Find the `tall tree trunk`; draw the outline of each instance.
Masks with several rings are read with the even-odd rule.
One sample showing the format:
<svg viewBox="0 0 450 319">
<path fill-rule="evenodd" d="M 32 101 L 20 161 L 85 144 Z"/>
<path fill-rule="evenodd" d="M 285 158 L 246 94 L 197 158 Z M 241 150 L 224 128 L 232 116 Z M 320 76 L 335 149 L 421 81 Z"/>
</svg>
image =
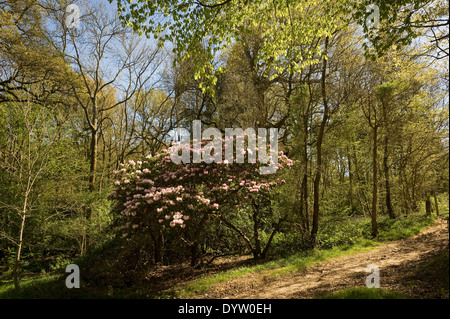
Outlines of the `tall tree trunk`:
<svg viewBox="0 0 450 319">
<path fill-rule="evenodd" d="M 362 182 L 360 170 L 355 144 L 353 144 L 352 147 L 353 160 L 354 168 L 353 175 L 357 184 L 356 194 L 363 213 L 364 217 L 366 217 L 366 212 L 370 212 L 370 208 L 368 202 L 365 198 L 364 193 L 361 187 Z"/>
<path fill-rule="evenodd" d="M 402 160 L 399 166 L 399 178 L 402 186 L 403 208 L 404 211 L 406 215 L 409 215 L 410 211 L 410 205 L 409 194 L 407 186 L 408 184 L 405 169 L 405 165 Z"/>
<path fill-rule="evenodd" d="M 388 214 L 391 219 L 395 219 L 395 214 L 393 209 L 391 196 L 390 181 L 390 172 L 388 160 L 388 147 L 389 141 L 387 136 L 385 136 L 384 143 L 383 165 L 384 175 L 385 179 L 386 201 L 386 206 Z"/>
<path fill-rule="evenodd" d="M 304 229 L 308 232 L 310 227 L 309 222 L 309 216 L 308 195 L 308 175 L 306 170 L 303 175 L 302 184 L 301 186 L 302 190 L 302 196 L 301 200 L 302 210 L 304 214 L 304 221 L 303 219 Z M 307 169 L 307 167 L 304 168 Z"/>
<path fill-rule="evenodd" d="M 351 157 L 350 152 L 348 147 L 348 145 L 346 149 L 347 153 L 348 168 L 349 178 L 349 194 L 348 192 L 350 207 L 351 205 L 352 214 L 355 210 L 353 191 L 353 169 L 351 161 Z"/>
<path fill-rule="evenodd" d="M 321 84 L 322 96 L 324 111 L 322 120 L 317 140 L 316 151 L 317 149 L 317 160 L 315 173 L 314 186 L 313 185 L 314 192 L 313 199 L 314 197 L 313 208 L 313 217 L 311 233 L 311 245 L 314 247 L 316 244 L 316 240 L 318 229 L 319 212 L 320 190 L 320 183 L 322 171 L 322 147 L 323 139 L 325 128 L 328 118 L 329 109 L 326 92 L 326 80 L 327 58 L 329 37 L 326 37 L 325 42 L 323 64 L 321 80 Z"/>
<path fill-rule="evenodd" d="M 373 161 L 372 165 L 373 171 L 373 180 L 372 203 L 372 211 L 371 218 L 372 232 L 372 236 L 375 237 L 378 235 L 377 217 L 378 185 L 378 181 L 377 158 L 378 154 L 377 150 L 378 146 L 377 140 L 378 136 L 378 127 L 375 122 L 373 129 Z"/>
<path fill-rule="evenodd" d="M 303 130 L 302 151 L 303 173 L 301 185 L 301 191 L 300 206 L 301 216 L 303 217 L 302 221 L 303 225 L 303 229 L 309 232 L 309 217 L 308 194 L 308 154 L 307 150 L 308 146 L 308 110 L 303 117 Z"/>
</svg>

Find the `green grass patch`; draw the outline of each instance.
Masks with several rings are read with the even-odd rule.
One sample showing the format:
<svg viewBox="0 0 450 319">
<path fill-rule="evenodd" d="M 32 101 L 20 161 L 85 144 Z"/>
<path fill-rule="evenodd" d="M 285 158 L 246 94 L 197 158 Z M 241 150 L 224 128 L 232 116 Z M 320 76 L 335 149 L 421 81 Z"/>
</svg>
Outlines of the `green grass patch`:
<svg viewBox="0 0 450 319">
<path fill-rule="evenodd" d="M 12 280 L 9 280 L 0 282 L 0 299 L 81 299 L 98 298 L 98 295 L 89 290 L 80 288 L 81 289 L 70 289 L 66 287 L 65 280 L 68 274 L 62 275 L 62 271 L 56 271 L 52 273 L 41 274 L 32 276 L 22 277 L 20 281 L 20 289 L 17 293 Z M 86 286 L 81 276 L 80 285 L 81 287 Z"/>
<path fill-rule="evenodd" d="M 419 233 L 423 229 L 433 223 L 435 219 L 435 216 L 415 215 L 399 217 L 394 219 L 390 219 L 386 217 L 379 219 L 378 224 L 379 230 L 379 234 L 377 238 L 378 241 L 387 241 L 394 240 L 411 237 Z"/>
<path fill-rule="evenodd" d="M 317 299 L 409 299 L 409 297 L 405 295 L 392 291 L 384 289 L 376 288 L 356 287 L 358 288 L 354 288 L 340 291 L 336 293 L 319 297 Z"/>
<path fill-rule="evenodd" d="M 340 220 L 324 219 L 321 223 L 322 226 L 319 232 L 318 237 L 320 248 L 325 249 L 329 249 L 335 247 L 350 247 L 356 245 L 363 245 L 372 241 L 371 228 L 371 219 L 367 217 L 366 218 L 358 217 L 348 217 Z M 423 214 L 412 214 L 408 216 L 398 216 L 394 219 L 391 219 L 387 216 L 380 216 L 377 221 L 379 233 L 375 241 L 379 242 L 395 240 L 410 237 L 417 234 L 423 229 L 433 223 L 435 219 L 435 215 L 427 216 Z"/>
<path fill-rule="evenodd" d="M 26 299 L 33 298 L 60 298 L 60 289 L 54 289 L 56 288 L 59 275 L 40 274 L 35 276 L 23 278 L 20 281 L 20 291 L 17 293 L 14 287 L 13 281 L 11 280 L 0 283 L 0 299 L 13 299 L 22 298 Z"/>
</svg>

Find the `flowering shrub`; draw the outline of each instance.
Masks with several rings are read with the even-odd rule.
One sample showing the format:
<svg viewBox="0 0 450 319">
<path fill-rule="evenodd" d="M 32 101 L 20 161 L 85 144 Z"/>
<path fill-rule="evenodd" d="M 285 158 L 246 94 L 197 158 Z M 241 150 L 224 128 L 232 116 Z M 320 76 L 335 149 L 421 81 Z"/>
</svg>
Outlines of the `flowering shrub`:
<svg viewBox="0 0 450 319">
<path fill-rule="evenodd" d="M 267 195 L 276 185 L 286 182 L 275 175 L 260 175 L 258 167 L 262 163 L 187 163 L 174 163 L 171 159 L 170 149 L 166 149 L 152 156 L 148 156 L 141 161 L 129 161 L 120 165 L 120 169 L 114 172 L 117 178 L 114 183 L 116 187 L 110 196 L 116 200 L 115 210 L 119 215 L 123 231 L 122 236 L 128 238 L 135 234 L 147 231 L 154 241 L 163 229 L 188 227 L 194 218 L 198 229 L 210 217 L 216 217 L 234 213 L 230 210 L 231 205 L 239 207 L 243 205 L 250 204 L 259 196 Z M 292 166 L 292 162 L 281 150 L 278 154 L 278 169 L 282 169 Z"/>
</svg>

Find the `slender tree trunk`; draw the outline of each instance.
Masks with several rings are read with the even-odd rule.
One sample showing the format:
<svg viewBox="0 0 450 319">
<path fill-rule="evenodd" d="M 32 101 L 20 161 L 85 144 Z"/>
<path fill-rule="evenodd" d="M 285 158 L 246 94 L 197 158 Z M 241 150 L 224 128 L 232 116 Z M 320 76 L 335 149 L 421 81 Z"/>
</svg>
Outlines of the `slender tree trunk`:
<svg viewBox="0 0 450 319">
<path fill-rule="evenodd" d="M 316 244 L 316 240 L 318 229 L 319 212 L 320 190 L 320 183 L 322 171 L 322 147 L 323 139 L 325 128 L 328 118 L 329 109 L 326 92 L 326 79 L 327 59 L 324 57 L 323 62 L 321 85 L 323 103 L 324 111 L 322 120 L 317 140 L 316 151 L 317 149 L 317 160 L 315 174 L 314 184 L 313 188 L 314 192 L 313 199 L 314 197 L 313 208 L 313 217 L 311 233 L 311 245 L 314 247 Z M 326 37 L 325 41 L 324 56 L 326 58 L 328 51 L 328 42 L 330 38 Z"/>
<path fill-rule="evenodd" d="M 231 229 L 238 233 L 240 236 L 244 241 L 251 252 L 253 253 L 254 249 L 250 239 L 238 228 L 230 222 L 225 219 L 226 218 L 219 217 L 221 221 L 222 221 Z"/>
<path fill-rule="evenodd" d="M 391 219 L 395 219 L 395 214 L 393 209 L 391 196 L 390 179 L 390 171 L 388 161 L 388 147 L 389 141 L 387 136 L 385 136 L 384 143 L 383 165 L 384 175 L 385 179 L 386 199 L 386 206 L 388 214 Z"/>
<path fill-rule="evenodd" d="M 300 209 L 302 218 L 303 229 L 309 232 L 309 218 L 308 195 L 308 155 L 307 151 L 308 133 L 308 116 L 306 113 L 303 117 L 303 121 L 304 129 L 303 133 L 302 150 L 303 172 L 301 187 Z"/>
<path fill-rule="evenodd" d="M 310 227 L 309 222 L 309 216 L 308 195 L 308 180 L 307 171 L 304 172 L 301 188 L 302 186 L 302 197 L 301 199 L 303 212 L 304 214 L 304 220 L 303 222 L 304 226 L 304 230 L 305 228 L 308 232 Z M 305 170 L 307 170 L 307 167 L 305 167 Z"/>
<path fill-rule="evenodd" d="M 360 171 L 356 149 L 355 145 L 353 143 L 352 148 L 352 150 L 354 167 L 354 171 L 352 175 L 354 176 L 355 180 L 357 183 L 357 187 L 356 194 L 363 213 L 364 217 L 366 217 L 366 212 L 370 211 L 369 205 L 367 201 L 363 195 L 364 194 L 362 188 L 361 190 L 361 185 L 362 183 Z"/>
<path fill-rule="evenodd" d="M 349 182 L 349 193 L 348 193 L 350 205 L 353 213 L 355 210 L 353 191 L 353 170 L 349 148 L 347 146 L 347 156 L 348 164 Z"/>
<path fill-rule="evenodd" d="M 85 254 L 86 250 L 87 239 L 87 235 L 85 234 L 86 233 L 82 234 L 82 236 L 80 248 L 80 256 L 83 256 Z"/>
<path fill-rule="evenodd" d="M 103 136 L 102 141 L 103 141 L 102 156 L 102 161 L 103 163 L 99 183 L 99 191 L 101 194 L 103 185 L 105 172 L 108 166 L 109 167 L 110 167 L 109 162 L 110 164 L 110 158 L 107 159 L 106 144 L 105 138 Z"/>
<path fill-rule="evenodd" d="M 410 209 L 409 193 L 407 189 L 407 179 L 405 171 L 405 164 L 401 161 L 399 168 L 399 177 L 402 189 L 403 207 L 403 209 L 406 215 L 409 215 Z"/>
<path fill-rule="evenodd" d="M 25 199 L 24 210 L 22 213 L 21 219 L 21 223 L 18 242 L 17 249 L 16 257 L 14 265 L 13 276 L 14 284 L 16 292 L 19 292 L 20 288 L 19 280 L 18 275 L 19 268 L 21 255 L 21 252 L 23 244 L 23 236 L 25 223 L 26 215 L 26 204 L 27 200 L 26 195 Z"/>
<path fill-rule="evenodd" d="M 375 237 L 378 235 L 377 217 L 378 185 L 378 181 L 377 158 L 378 155 L 377 152 L 378 145 L 377 140 L 378 136 L 378 128 L 376 122 L 373 129 L 373 161 L 372 165 L 373 171 L 373 181 L 372 204 L 372 212 L 371 217 L 372 231 L 372 236 Z"/>
<path fill-rule="evenodd" d="M 94 192 L 96 188 L 95 186 L 96 182 L 97 159 L 98 151 L 98 131 L 97 127 L 98 123 L 96 117 L 94 120 L 94 127 L 96 128 L 91 128 L 91 134 L 90 157 L 90 162 L 89 185 L 89 191 Z M 85 248 L 84 246 L 86 252 L 89 245 L 90 247 L 91 239 L 89 233 L 87 231 L 86 235 Z M 86 214 L 86 219 L 87 217 L 88 223 L 91 219 L 92 215 L 92 208 L 88 207 Z"/>
<path fill-rule="evenodd" d="M 411 194 L 412 210 L 415 212 L 417 212 L 419 208 L 418 206 L 418 202 L 422 199 L 417 197 L 420 196 L 420 191 L 417 190 L 417 170 L 414 166 L 410 185 L 409 187 L 411 190 Z"/>
</svg>

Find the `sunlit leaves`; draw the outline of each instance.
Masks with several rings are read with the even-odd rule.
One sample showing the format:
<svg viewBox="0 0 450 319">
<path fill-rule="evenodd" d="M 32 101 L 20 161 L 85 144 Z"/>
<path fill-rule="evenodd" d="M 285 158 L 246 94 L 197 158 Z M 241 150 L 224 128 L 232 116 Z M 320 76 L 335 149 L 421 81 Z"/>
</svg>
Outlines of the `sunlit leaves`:
<svg viewBox="0 0 450 319">
<path fill-rule="evenodd" d="M 288 69 L 292 72 L 297 72 L 311 64 L 317 63 L 322 52 L 320 42 L 311 43 L 318 38 L 329 36 L 342 24 L 348 11 L 349 1 L 345 0 L 335 1 L 328 0 L 324 1 L 313 0 L 297 1 L 288 0 L 268 1 L 243 1 L 239 0 L 219 2 L 215 1 L 205 1 L 199 2 L 190 0 L 180 1 L 139 1 L 132 5 L 120 0 L 117 3 L 119 13 L 122 20 L 132 26 L 135 31 L 157 38 L 162 43 L 169 40 L 175 44 L 174 51 L 177 63 L 189 56 L 194 62 L 195 67 L 193 71 L 197 79 L 202 79 L 202 88 L 205 92 L 215 84 L 217 73 L 223 69 L 214 69 L 211 62 L 216 54 L 229 46 L 232 42 L 243 34 L 250 34 L 255 27 L 263 30 L 262 37 L 264 41 L 258 57 L 271 66 L 279 73 Z M 196 43 L 201 43 L 206 49 L 199 57 L 195 48 Z M 300 49 L 302 44 L 307 46 Z"/>
</svg>

